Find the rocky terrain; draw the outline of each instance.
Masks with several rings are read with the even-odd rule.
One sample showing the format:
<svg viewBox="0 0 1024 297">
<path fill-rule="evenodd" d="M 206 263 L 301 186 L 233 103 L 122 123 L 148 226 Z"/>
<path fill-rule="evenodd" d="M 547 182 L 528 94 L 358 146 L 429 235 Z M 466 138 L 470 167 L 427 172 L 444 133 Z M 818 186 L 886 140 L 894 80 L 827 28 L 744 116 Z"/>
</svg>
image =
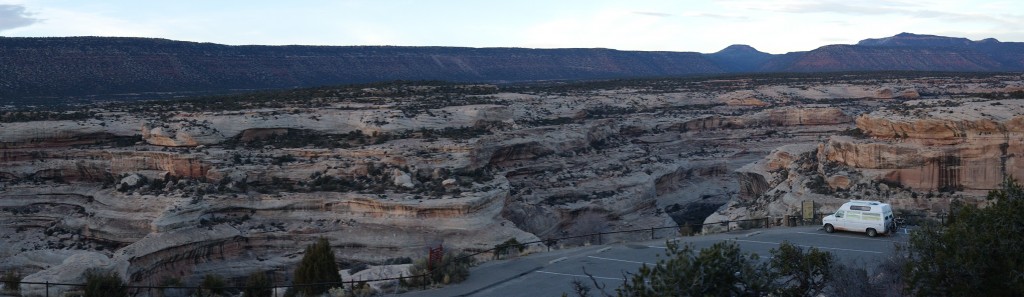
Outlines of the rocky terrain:
<svg viewBox="0 0 1024 297">
<path fill-rule="evenodd" d="M 171 279 L 194 285 L 205 275 L 214 273 L 238 280 L 253 271 L 274 271 L 278 282 L 286 281 L 304 246 L 321 237 L 329 238 L 344 265 L 395 263 L 395 259 L 424 257 L 426 246 L 441 242 L 451 250 L 485 250 L 512 237 L 521 242 L 591 233 L 797 214 L 801 201 L 812 200 L 823 213 L 852 198 L 890 201 L 900 209 L 925 213 L 943 212 L 954 197 L 974 203 L 1007 175 L 1020 176 L 1024 168 L 1016 159 L 1023 143 L 1024 105 L 1010 97 L 1024 94 L 1024 77 L 1017 75 L 838 74 L 830 76 L 745 76 L 725 78 L 660 79 L 518 86 L 405 83 L 351 86 L 143 103 L 109 103 L 62 109 L 7 109 L 0 112 L 0 266 L 25 271 L 26 281 L 81 282 L 81 272 L 90 267 L 114 268 L 134 284 L 159 284 Z M 582 239 L 558 242 L 555 246 L 584 244 Z M 630 240 L 628 232 L 604 240 Z"/>
<path fill-rule="evenodd" d="M 1024 43 L 987 39 L 976 41 L 961 38 L 903 33 L 890 37 L 864 40 L 854 45 L 827 45 L 813 50 L 770 55 L 744 45 L 732 45 L 716 53 L 619 51 L 610 49 L 546 49 L 370 46 L 232 46 L 158 39 L 101 37 L 22 38 L 0 37 L 0 104 L 53 104 L 76 103 L 83 99 L 137 98 L 238 92 L 242 90 L 280 89 L 350 83 L 362 83 L 401 80 L 438 80 L 486 83 L 677 76 L 740 73 L 757 73 L 845 71 L 1024 71 Z"/>
</svg>

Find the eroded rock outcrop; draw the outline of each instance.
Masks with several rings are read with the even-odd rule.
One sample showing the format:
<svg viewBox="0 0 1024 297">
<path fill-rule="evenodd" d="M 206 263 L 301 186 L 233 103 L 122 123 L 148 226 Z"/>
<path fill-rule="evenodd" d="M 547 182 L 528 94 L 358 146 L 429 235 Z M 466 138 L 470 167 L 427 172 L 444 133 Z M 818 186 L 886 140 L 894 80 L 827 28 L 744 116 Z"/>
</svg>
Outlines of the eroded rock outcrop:
<svg viewBox="0 0 1024 297">
<path fill-rule="evenodd" d="M 1024 175 L 1024 168 L 1017 159 L 1024 153 L 1024 103 L 1017 100 L 967 102 L 960 105 L 916 108 L 908 111 L 886 110 L 860 116 L 857 120 L 857 126 L 869 138 L 833 137 L 824 147 L 823 153 L 826 160 L 856 168 L 877 169 L 881 178 L 920 190 L 994 190 L 1006 177 Z M 919 103 L 912 101 L 905 104 L 912 106 Z"/>
<path fill-rule="evenodd" d="M 747 217 L 798 215 L 801 201 L 814 201 L 817 211 L 827 213 L 848 199 L 880 200 L 892 204 L 901 211 L 934 214 L 948 212 L 950 203 L 955 199 L 971 204 L 986 205 L 985 192 L 998 188 L 1007 177 L 1024 175 L 1024 167 L 1018 159 L 1024 152 L 1024 103 L 1019 100 L 995 100 L 969 99 L 962 101 L 940 100 L 911 101 L 860 116 L 856 119 L 857 129 L 852 135 L 833 136 L 813 150 L 805 146 L 794 146 L 801 149 L 800 158 L 795 158 L 786 146 L 762 160 L 751 164 L 737 171 L 741 194 L 716 214 L 707 219 L 708 223 Z"/>
<path fill-rule="evenodd" d="M 79 262 L 111 267 L 138 285 L 173 277 L 194 285 L 205 273 L 240 278 L 255 270 L 273 271 L 279 281 L 286 281 L 304 246 L 319 237 L 328 237 L 337 249 L 339 262 L 377 264 L 396 257 L 422 258 L 424 245 L 440 243 L 455 250 L 485 250 L 510 238 L 524 241 L 792 213 L 803 200 L 814 200 L 821 211 L 850 199 L 897 196 L 902 205 L 939 210 L 946 201 L 909 198 L 927 187 L 943 184 L 912 173 L 933 171 L 954 172 L 940 178 L 969 189 L 983 189 L 989 179 L 965 176 L 991 173 L 962 170 L 1004 164 L 1014 173 L 1017 142 L 996 140 L 1013 136 L 1013 119 L 994 118 L 994 131 L 981 121 L 923 125 L 861 117 L 863 136 L 828 137 L 853 128 L 851 115 L 900 104 L 899 90 L 914 88 L 930 95 L 990 90 L 985 83 L 942 79 L 930 82 L 778 85 L 750 80 L 683 85 L 665 92 L 661 83 L 641 87 L 570 90 L 560 89 L 472 95 L 444 93 L 437 88 L 385 87 L 349 93 L 330 91 L 324 98 L 287 98 L 285 106 L 250 104 L 233 109 L 199 112 L 104 107 L 91 120 L 0 123 L 0 247 L 0 268 L 19 268 L 37 280 L 72 281 Z M 604 242 L 648 238 L 650 234 L 617 233 L 603 238 Z M 724 104 L 721 95 L 758 99 L 765 104 Z M 894 100 L 874 100 L 879 89 L 892 89 Z M 556 242 L 556 246 L 585 244 L 586 238 Z M 931 98 L 922 104 L 947 104 Z M 991 151 L 1001 151 L 998 159 L 989 158 Z M 1003 107 L 1020 108 L 1008 100 Z"/>
</svg>

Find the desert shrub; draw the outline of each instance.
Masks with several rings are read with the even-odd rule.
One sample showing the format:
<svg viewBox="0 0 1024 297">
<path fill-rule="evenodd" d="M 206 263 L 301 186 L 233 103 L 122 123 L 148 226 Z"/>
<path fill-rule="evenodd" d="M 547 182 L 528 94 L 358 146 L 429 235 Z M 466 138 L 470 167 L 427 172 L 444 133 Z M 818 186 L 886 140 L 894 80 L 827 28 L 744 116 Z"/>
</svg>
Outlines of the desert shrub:
<svg viewBox="0 0 1024 297">
<path fill-rule="evenodd" d="M 837 265 L 833 255 L 813 248 L 806 250 L 784 241 L 779 248 L 770 250 L 771 260 L 761 261 L 757 255 L 743 253 L 735 242 L 722 241 L 696 252 L 691 245 L 680 246 L 672 242 L 667 243 L 667 254 L 652 267 L 644 264 L 636 273 L 631 273 L 616 291 L 617 296 L 815 296 L 821 295 L 831 282 Z M 586 296 L 590 290 L 574 282 L 573 289 L 577 296 Z M 603 291 L 604 287 L 598 286 L 605 295 L 611 295 Z"/>
<path fill-rule="evenodd" d="M 410 287 L 418 287 L 426 285 L 457 283 L 466 279 L 469 275 L 469 268 L 475 264 L 475 259 L 469 255 L 464 253 L 455 254 L 449 251 L 443 257 L 441 263 L 436 264 L 433 270 L 428 270 L 428 266 L 427 259 L 419 259 L 413 262 L 413 265 L 409 269 L 410 275 L 416 276 L 423 275 L 427 277 L 416 277 L 403 280 L 403 285 Z"/>
<path fill-rule="evenodd" d="M 366 282 L 364 281 L 353 284 L 351 287 L 339 287 L 330 289 L 328 292 L 330 297 L 366 297 L 373 296 L 378 293 Z"/>
<path fill-rule="evenodd" d="M 1024 190 L 1015 180 L 1007 179 L 999 189 L 989 192 L 987 199 L 995 201 L 986 208 L 964 205 L 951 209 L 951 220 L 945 227 L 933 224 L 926 224 L 911 234 L 907 247 L 908 257 L 903 276 L 907 283 L 907 294 L 921 296 L 1014 296 L 1024 292 L 1024 235 L 1024 211 Z"/>
<path fill-rule="evenodd" d="M 511 254 L 514 252 L 519 253 L 523 252 L 525 249 L 525 245 L 521 244 L 514 238 L 511 238 L 500 244 L 496 245 L 493 251 L 494 255 L 494 259 L 500 259 L 501 256 Z"/>
<path fill-rule="evenodd" d="M 320 238 L 317 242 L 311 245 L 307 246 L 303 257 L 294 273 L 293 283 L 297 287 L 292 287 L 286 295 L 291 296 L 298 294 L 301 296 L 317 296 L 326 293 L 328 289 L 337 285 L 331 285 L 332 283 L 340 285 L 341 279 L 334 255 L 331 249 L 329 241 L 325 238 Z"/>
<path fill-rule="evenodd" d="M 809 179 L 804 185 L 813 192 L 819 194 L 832 194 L 832 189 L 828 185 L 828 184 L 821 175 L 816 174 Z"/>
<path fill-rule="evenodd" d="M 264 272 L 253 272 L 248 277 L 245 284 L 245 288 L 243 291 L 243 297 L 268 297 L 272 296 L 272 284 L 270 280 Z"/>
<path fill-rule="evenodd" d="M 120 276 L 115 272 L 103 271 L 96 269 L 88 269 L 85 274 L 86 284 L 85 282 L 84 295 L 86 297 L 128 297 L 128 290 Z"/>
<path fill-rule="evenodd" d="M 6 292 L 16 294 L 20 291 L 20 283 L 22 279 L 21 274 L 15 271 L 7 271 L 0 279 L 0 283 L 2 283 Z"/>
<path fill-rule="evenodd" d="M 654 267 L 643 265 L 638 272 L 630 275 L 616 291 L 618 296 L 727 296 L 748 295 L 755 296 L 764 295 L 770 292 L 772 280 L 765 275 L 766 264 L 760 263 L 756 255 L 747 255 L 741 252 L 737 244 L 729 242 L 719 242 L 697 252 L 689 245 L 681 246 L 669 241 L 664 259 L 659 259 Z"/>
<path fill-rule="evenodd" d="M 784 242 L 779 248 L 770 250 L 772 257 L 769 263 L 771 271 L 769 275 L 778 281 L 779 287 L 775 290 L 782 296 L 819 296 L 833 278 L 833 272 L 836 265 L 836 258 L 831 254 L 812 247 L 806 251 L 801 247 Z"/>
<path fill-rule="evenodd" d="M 226 292 L 225 288 L 226 286 L 226 282 L 221 276 L 214 274 L 207 274 L 200 285 L 200 290 L 206 293 L 202 294 L 208 296 L 213 296 L 224 295 Z"/>
</svg>

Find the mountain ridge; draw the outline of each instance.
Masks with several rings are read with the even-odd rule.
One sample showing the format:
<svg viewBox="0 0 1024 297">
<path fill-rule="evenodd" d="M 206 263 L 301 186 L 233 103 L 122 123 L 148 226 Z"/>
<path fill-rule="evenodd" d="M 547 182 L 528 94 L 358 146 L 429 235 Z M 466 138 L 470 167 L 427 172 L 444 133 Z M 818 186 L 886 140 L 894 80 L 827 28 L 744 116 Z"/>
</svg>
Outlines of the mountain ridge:
<svg viewBox="0 0 1024 297">
<path fill-rule="evenodd" d="M 594 48 L 541 49 L 504 47 L 500 48 L 375 46 L 235 45 L 190 42 L 156 38 L 110 37 L 0 37 L 0 99 L 43 97 L 75 97 L 112 94 L 166 92 L 213 92 L 244 89 L 273 89 L 400 80 L 437 80 L 490 83 L 559 80 L 575 80 L 705 75 L 736 73 L 787 72 L 883 71 L 894 70 L 927 71 L 1024 71 L 1024 43 L 987 39 L 973 41 L 963 38 L 903 33 L 891 37 L 863 40 L 855 45 L 826 45 L 810 51 L 769 55 L 746 45 L 733 45 L 715 53 L 652 51 L 628 51 Z"/>
</svg>

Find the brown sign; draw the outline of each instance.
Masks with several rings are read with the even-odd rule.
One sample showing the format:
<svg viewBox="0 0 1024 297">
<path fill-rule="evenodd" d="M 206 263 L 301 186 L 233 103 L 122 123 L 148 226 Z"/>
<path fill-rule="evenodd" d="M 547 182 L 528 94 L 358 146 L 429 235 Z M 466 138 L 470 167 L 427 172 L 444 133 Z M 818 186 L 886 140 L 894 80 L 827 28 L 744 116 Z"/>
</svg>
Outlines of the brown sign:
<svg viewBox="0 0 1024 297">
<path fill-rule="evenodd" d="M 802 204 L 802 209 L 803 219 L 806 220 L 813 220 L 814 218 L 814 205 L 813 201 L 803 201 Z"/>
</svg>

